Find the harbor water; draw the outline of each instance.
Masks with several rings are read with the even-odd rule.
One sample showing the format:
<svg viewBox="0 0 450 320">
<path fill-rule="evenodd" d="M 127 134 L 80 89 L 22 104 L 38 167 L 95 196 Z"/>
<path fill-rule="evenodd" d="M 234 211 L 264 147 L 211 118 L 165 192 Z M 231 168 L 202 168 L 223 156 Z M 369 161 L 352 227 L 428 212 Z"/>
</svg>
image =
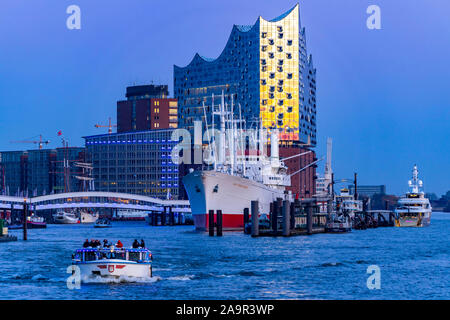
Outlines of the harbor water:
<svg viewBox="0 0 450 320">
<path fill-rule="evenodd" d="M 111 229 L 96 229 L 91 225 L 48 225 L 47 229 L 28 230 L 28 241 L 0 243 L 0 299 L 450 299 L 450 214 L 434 213 L 429 228 L 378 228 L 342 234 L 322 234 L 285 238 L 252 238 L 239 232 L 225 232 L 223 237 L 209 237 L 207 233 L 194 232 L 192 226 L 160 227 L 151 227 L 142 222 L 114 222 Z M 134 239 L 144 239 L 148 248 L 153 252 L 153 278 L 136 283 L 128 282 L 124 278 L 119 282 L 82 283 L 80 289 L 69 289 L 65 280 L 71 275 L 66 273 L 74 250 L 81 247 L 86 238 L 113 241 L 121 240 L 126 246 L 130 246 Z M 367 288 L 368 268 L 371 264 L 380 267 L 380 290 Z M 21 238 L 21 230 L 9 232 Z"/>
</svg>

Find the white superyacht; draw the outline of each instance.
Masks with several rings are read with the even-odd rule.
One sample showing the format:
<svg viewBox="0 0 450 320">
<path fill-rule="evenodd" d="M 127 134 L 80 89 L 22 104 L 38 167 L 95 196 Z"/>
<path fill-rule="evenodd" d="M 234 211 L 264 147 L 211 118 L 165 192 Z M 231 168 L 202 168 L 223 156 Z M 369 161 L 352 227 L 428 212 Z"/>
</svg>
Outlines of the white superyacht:
<svg viewBox="0 0 450 320">
<path fill-rule="evenodd" d="M 405 196 L 399 199 L 397 208 L 395 210 L 395 227 L 421 227 L 428 226 L 431 220 L 432 208 L 428 199 L 424 197 L 424 192 L 421 190 L 423 186 L 423 182 L 418 179 L 418 170 L 417 165 L 414 165 L 412 175 L 413 173 L 412 179 L 408 183 L 411 190 Z"/>
</svg>

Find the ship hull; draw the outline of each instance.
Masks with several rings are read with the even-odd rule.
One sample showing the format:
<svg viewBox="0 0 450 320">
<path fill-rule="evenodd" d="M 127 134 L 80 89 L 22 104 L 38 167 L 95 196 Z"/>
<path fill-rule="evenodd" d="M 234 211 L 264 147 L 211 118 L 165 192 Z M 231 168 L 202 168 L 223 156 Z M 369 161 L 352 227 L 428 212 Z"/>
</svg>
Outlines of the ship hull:
<svg viewBox="0 0 450 320">
<path fill-rule="evenodd" d="M 425 213 L 424 215 L 420 214 L 419 214 L 415 216 L 410 216 L 404 217 L 400 216 L 395 219 L 395 226 L 398 227 L 425 227 L 430 225 L 431 219 L 431 213 Z"/>
<path fill-rule="evenodd" d="M 288 196 L 284 193 L 284 189 L 275 189 L 255 181 L 214 171 L 197 171 L 187 174 L 182 180 L 188 195 L 195 227 L 198 230 L 206 230 L 209 225 L 209 214 L 210 210 L 214 210 L 214 220 L 216 221 L 218 209 L 222 211 L 222 226 L 224 230 L 235 230 L 244 228 L 243 213 L 244 209 L 251 207 L 251 201 L 259 200 L 259 214 L 269 214 L 270 210 L 270 203 L 279 198 L 285 199 Z"/>
<path fill-rule="evenodd" d="M 104 259 L 106 260 L 89 261 L 91 262 L 80 263 L 74 264 L 79 267 L 82 280 L 90 277 L 97 276 L 109 278 L 117 278 L 123 276 L 131 277 L 136 278 L 145 278 L 152 277 L 152 267 L 151 263 L 132 263 L 128 261 L 111 259 Z"/>
</svg>

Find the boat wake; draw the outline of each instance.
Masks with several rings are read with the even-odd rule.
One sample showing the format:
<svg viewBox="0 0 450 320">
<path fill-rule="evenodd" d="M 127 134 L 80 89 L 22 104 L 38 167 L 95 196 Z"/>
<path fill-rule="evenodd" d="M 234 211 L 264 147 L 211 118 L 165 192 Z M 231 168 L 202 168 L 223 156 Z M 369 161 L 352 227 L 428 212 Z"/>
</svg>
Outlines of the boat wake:
<svg viewBox="0 0 450 320">
<path fill-rule="evenodd" d="M 82 277 L 81 282 L 87 284 L 91 284 L 102 283 L 106 284 L 115 283 L 117 284 L 122 283 L 153 283 L 158 281 L 162 279 L 161 278 L 157 276 L 151 277 L 144 277 L 146 278 L 140 277 L 125 276 L 115 277 L 109 277 L 93 276 L 89 276 L 87 277 Z"/>
</svg>

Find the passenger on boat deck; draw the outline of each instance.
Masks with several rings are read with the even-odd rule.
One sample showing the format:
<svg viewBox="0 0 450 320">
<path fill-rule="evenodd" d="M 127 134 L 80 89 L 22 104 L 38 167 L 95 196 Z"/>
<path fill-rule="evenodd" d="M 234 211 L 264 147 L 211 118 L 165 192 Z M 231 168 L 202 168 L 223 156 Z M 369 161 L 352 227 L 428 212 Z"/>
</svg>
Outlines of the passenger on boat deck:
<svg viewBox="0 0 450 320">
<path fill-rule="evenodd" d="M 135 239 L 132 245 L 133 248 L 139 248 L 139 243 L 137 239 Z"/>
<path fill-rule="evenodd" d="M 143 239 L 141 239 L 140 247 L 141 246 L 143 248 L 145 248 L 145 243 Z"/>
<path fill-rule="evenodd" d="M 123 245 L 121 241 L 119 239 L 116 244 L 116 247 L 119 248 L 123 248 Z"/>
<path fill-rule="evenodd" d="M 104 239 L 103 242 L 103 247 L 109 247 L 110 245 L 107 239 Z"/>
<path fill-rule="evenodd" d="M 86 248 L 90 246 L 90 243 L 88 239 L 87 238 L 83 244 L 83 248 Z"/>
</svg>

